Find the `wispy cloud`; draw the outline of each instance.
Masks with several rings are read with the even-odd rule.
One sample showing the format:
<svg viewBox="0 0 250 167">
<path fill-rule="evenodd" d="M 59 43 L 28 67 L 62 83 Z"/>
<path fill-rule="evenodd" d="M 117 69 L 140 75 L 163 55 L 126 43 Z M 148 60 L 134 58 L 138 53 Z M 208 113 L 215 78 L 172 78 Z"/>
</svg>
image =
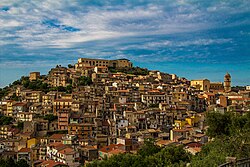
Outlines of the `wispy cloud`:
<svg viewBox="0 0 250 167">
<path fill-rule="evenodd" d="M 147 0 L 136 1 L 132 0 L 124 1 L 116 1 L 112 0 L 102 1 L 91 1 L 93 0 L 79 1 L 65 0 L 59 1 L 45 0 L 41 1 L 9 0 L 1 0 L 0 5 L 0 65 L 4 65 L 6 68 L 12 65 L 18 64 L 17 68 L 24 68 L 33 64 L 41 67 L 43 63 L 57 63 L 58 59 L 67 62 L 75 60 L 79 57 L 118 58 L 125 57 L 130 59 L 136 63 L 144 62 L 146 63 L 155 62 L 218 63 L 226 64 L 245 63 L 249 62 L 249 50 L 247 46 L 249 43 L 249 31 L 250 19 L 249 21 L 250 4 L 249 0 L 230 0 L 226 1 L 214 0 L 208 1 L 176 0 L 157 1 Z M 235 58 L 239 52 L 241 57 Z M 46 58 L 49 62 L 43 62 Z"/>
</svg>

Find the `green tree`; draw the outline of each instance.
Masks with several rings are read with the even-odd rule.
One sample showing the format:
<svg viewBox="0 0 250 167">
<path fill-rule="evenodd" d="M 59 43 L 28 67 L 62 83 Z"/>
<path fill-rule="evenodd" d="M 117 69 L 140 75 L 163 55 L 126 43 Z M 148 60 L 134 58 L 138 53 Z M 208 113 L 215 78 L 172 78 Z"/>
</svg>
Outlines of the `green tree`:
<svg viewBox="0 0 250 167">
<path fill-rule="evenodd" d="M 28 162 L 23 159 L 22 159 L 20 160 L 16 163 L 16 166 L 19 167 L 29 167 L 28 163 L 26 163 Z"/>
<path fill-rule="evenodd" d="M 147 156 L 152 155 L 159 152 L 161 149 L 160 147 L 154 144 L 154 140 L 153 139 L 149 139 L 144 141 L 144 145 L 138 150 L 138 154 L 142 156 L 142 157 L 146 157 Z"/>
<path fill-rule="evenodd" d="M 207 124 L 209 125 L 208 132 L 207 130 L 207 135 L 211 137 L 217 137 L 225 135 L 229 135 L 230 133 L 231 117 L 229 113 L 224 114 L 216 113 L 212 112 L 214 113 L 208 113 L 206 117 Z"/>
<path fill-rule="evenodd" d="M 21 130 L 24 128 L 24 122 L 20 121 L 17 123 L 17 128 Z"/>
<path fill-rule="evenodd" d="M 47 114 L 49 115 L 45 115 L 43 119 L 45 120 L 49 120 L 47 121 L 51 122 L 55 120 L 57 120 L 58 117 L 53 115 L 54 114 Z"/>
<path fill-rule="evenodd" d="M 78 79 L 78 82 L 79 86 L 85 86 L 93 84 L 92 83 L 92 81 L 90 77 L 82 76 Z"/>
<path fill-rule="evenodd" d="M 8 125 L 12 123 L 13 119 L 12 117 L 4 116 L 0 116 L 0 125 Z"/>
<path fill-rule="evenodd" d="M 71 64 L 68 64 L 68 68 L 73 68 L 75 67 Z"/>
<path fill-rule="evenodd" d="M 72 90 L 73 88 L 71 84 L 70 84 L 66 86 L 66 92 L 68 93 L 72 93 Z"/>
</svg>

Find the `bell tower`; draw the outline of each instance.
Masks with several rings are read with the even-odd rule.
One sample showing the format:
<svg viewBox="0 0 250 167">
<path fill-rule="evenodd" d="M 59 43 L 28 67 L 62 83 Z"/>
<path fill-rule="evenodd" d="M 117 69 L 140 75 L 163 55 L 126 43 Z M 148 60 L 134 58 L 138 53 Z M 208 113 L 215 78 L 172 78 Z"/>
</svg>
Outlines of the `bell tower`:
<svg viewBox="0 0 250 167">
<path fill-rule="evenodd" d="M 224 88 L 225 92 L 230 92 L 231 90 L 231 75 L 227 72 L 225 76 L 224 77 Z"/>
</svg>

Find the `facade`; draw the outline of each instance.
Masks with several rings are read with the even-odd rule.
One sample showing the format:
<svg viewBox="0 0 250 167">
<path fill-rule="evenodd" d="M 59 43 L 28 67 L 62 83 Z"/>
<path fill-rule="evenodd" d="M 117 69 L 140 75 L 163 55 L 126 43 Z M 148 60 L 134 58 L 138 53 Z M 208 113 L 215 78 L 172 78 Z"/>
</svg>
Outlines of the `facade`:
<svg viewBox="0 0 250 167">
<path fill-rule="evenodd" d="M 210 81 L 207 79 L 203 79 L 199 80 L 191 80 L 191 86 L 194 87 L 199 90 L 205 91 L 209 91 L 210 89 Z"/>
<path fill-rule="evenodd" d="M 54 87 L 63 86 L 63 87 L 67 86 L 67 85 L 69 82 L 69 74 L 66 67 L 57 66 L 56 68 L 52 68 L 48 75 L 49 84 Z"/>
<path fill-rule="evenodd" d="M 76 167 L 80 166 L 79 160 L 79 153 L 75 151 L 72 147 L 65 145 L 60 142 L 56 142 L 56 143 L 49 144 L 47 147 L 47 158 L 55 161 L 60 162 L 71 167 Z"/>
<path fill-rule="evenodd" d="M 223 90 L 224 88 L 223 83 L 221 82 L 211 82 L 210 85 L 210 90 Z"/>
<path fill-rule="evenodd" d="M 30 81 L 36 80 L 40 78 L 40 72 L 31 72 L 29 78 Z"/>
<path fill-rule="evenodd" d="M 132 63 L 127 59 L 110 60 L 98 59 L 81 58 L 79 58 L 78 61 L 79 62 L 75 65 L 76 69 L 77 69 L 88 66 L 95 66 L 100 67 L 98 66 L 111 67 L 115 68 L 128 67 L 132 67 Z"/>
<path fill-rule="evenodd" d="M 144 103 L 148 106 L 152 105 L 153 104 L 165 103 L 166 101 L 166 94 L 163 92 L 161 92 L 157 90 L 153 90 L 149 91 L 145 94 L 142 95 L 141 98 L 142 103 Z"/>
</svg>

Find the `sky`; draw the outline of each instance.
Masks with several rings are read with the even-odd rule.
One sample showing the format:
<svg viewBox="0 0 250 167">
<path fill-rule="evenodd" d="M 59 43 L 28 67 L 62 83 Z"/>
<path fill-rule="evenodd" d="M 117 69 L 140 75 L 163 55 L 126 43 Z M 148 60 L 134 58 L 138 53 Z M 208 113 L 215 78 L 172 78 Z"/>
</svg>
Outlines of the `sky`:
<svg viewBox="0 0 250 167">
<path fill-rule="evenodd" d="M 39 71 L 43 74 L 47 74 L 50 69 L 58 64 L 65 66 L 69 64 L 75 64 L 79 57 L 111 59 L 126 58 L 131 60 L 134 65 L 177 75 L 191 80 L 206 78 L 214 82 L 222 82 L 225 74 L 229 72 L 232 77 L 232 85 L 250 85 L 250 0 L 143 0 L 86 0 L 82 1 L 72 0 L 0 0 L 0 87 L 3 87 L 32 71 Z"/>
</svg>

